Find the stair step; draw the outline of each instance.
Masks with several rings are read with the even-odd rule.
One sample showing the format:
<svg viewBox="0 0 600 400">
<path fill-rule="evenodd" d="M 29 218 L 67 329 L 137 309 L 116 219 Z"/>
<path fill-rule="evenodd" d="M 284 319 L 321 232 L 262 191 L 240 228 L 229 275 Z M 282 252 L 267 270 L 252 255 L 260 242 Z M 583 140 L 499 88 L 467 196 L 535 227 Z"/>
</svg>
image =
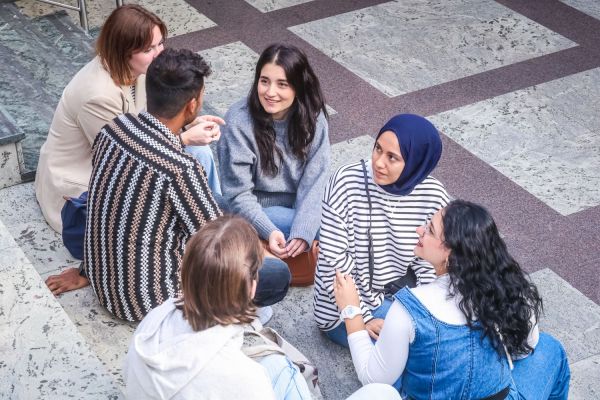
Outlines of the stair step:
<svg viewBox="0 0 600 400">
<path fill-rule="evenodd" d="M 0 3 L 0 28 L 3 32 L 0 36 L 0 75 L 11 77 L 0 83 L 0 106 L 14 123 L 10 125 L 0 118 L 0 126 L 5 136 L 25 135 L 22 144 L 24 164 L 21 173 L 26 177 L 34 176 L 40 149 L 46 138 L 56 105 L 66 85 L 79 69 L 93 57 L 92 39 L 77 26 L 72 23 L 65 11 L 60 11 L 51 15 L 30 19 L 21 13 L 13 3 Z"/>
<path fill-rule="evenodd" d="M 116 383 L 47 287 L 26 256 L 17 244 L 2 221 L 0 221 L 0 273 L 3 278 L 0 287 L 2 298 L 0 305 L 0 325 L 4 327 L 0 332 L 0 353 L 2 357 L 0 372 L 0 398 L 30 399 L 39 398 L 95 398 L 118 399 L 123 397 Z"/>
</svg>

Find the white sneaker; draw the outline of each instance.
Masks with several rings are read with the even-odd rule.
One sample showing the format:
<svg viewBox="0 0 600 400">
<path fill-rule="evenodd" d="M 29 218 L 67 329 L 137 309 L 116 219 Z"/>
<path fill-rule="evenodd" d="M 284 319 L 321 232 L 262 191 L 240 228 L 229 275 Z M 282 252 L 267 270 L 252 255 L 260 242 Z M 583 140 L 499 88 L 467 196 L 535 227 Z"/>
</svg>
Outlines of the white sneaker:
<svg viewBox="0 0 600 400">
<path fill-rule="evenodd" d="M 262 325 L 264 325 L 268 323 L 272 317 L 273 315 L 273 311 L 271 306 L 267 306 L 265 307 L 258 307 L 257 310 L 257 316 Z"/>
</svg>

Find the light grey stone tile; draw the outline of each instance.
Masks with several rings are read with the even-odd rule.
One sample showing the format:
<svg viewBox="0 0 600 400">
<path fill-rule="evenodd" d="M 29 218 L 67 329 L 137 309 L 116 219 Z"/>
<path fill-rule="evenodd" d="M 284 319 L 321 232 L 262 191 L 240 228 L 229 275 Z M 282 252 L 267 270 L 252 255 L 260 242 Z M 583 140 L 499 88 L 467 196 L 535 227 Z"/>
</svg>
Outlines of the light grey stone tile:
<svg viewBox="0 0 600 400">
<path fill-rule="evenodd" d="M 571 371 L 571 378 L 569 394 L 569 399 L 574 400 L 583 400 L 596 399 L 600 398 L 600 389 L 599 385 L 600 379 L 600 354 L 595 356 L 594 356 L 570 365 Z"/>
<path fill-rule="evenodd" d="M 540 322 L 540 329 L 553 335 L 562 343 L 567 353 L 570 363 L 576 363 L 581 360 L 600 354 L 600 307 L 577 290 L 559 276 L 549 269 L 544 269 L 531 274 L 531 278 L 538 288 L 543 299 L 545 313 Z"/>
<path fill-rule="evenodd" d="M 122 372 L 123 362 L 127 353 L 129 344 L 137 323 L 132 323 L 118 319 L 109 313 L 99 302 L 91 287 L 88 286 L 79 290 L 65 293 L 58 297 L 58 301 L 75 326 L 80 334 L 84 337 L 90 348 L 102 363 L 108 373 L 119 387 L 124 388 L 124 383 Z"/>
<path fill-rule="evenodd" d="M 19 163 L 19 158 L 17 144 L 13 143 L 9 143 L 0 145 L 0 189 L 20 183 L 21 179 Z"/>
<path fill-rule="evenodd" d="M 164 21 L 168 28 L 170 37 L 208 28 L 216 25 L 215 23 L 199 12 L 184 0 L 132 0 L 124 2 L 128 4 L 139 4 L 155 13 Z M 111 0 L 104 0 L 102 1 L 87 1 L 88 21 L 90 29 L 100 28 L 110 13 L 116 8 L 115 1 Z M 15 2 L 26 16 L 36 17 L 50 14 L 64 9 L 59 7 L 39 2 L 27 0 L 19 0 Z M 72 20 L 75 25 L 79 25 L 79 16 L 77 12 L 73 11 L 67 11 Z M 61 0 L 66 4 L 77 6 L 77 0 Z"/>
<path fill-rule="evenodd" d="M 263 13 L 285 8 L 296 5 L 306 3 L 313 0 L 244 0 L 248 3 Z"/>
<path fill-rule="evenodd" d="M 0 199 L 0 220 L 6 224 L 6 232 L 0 231 L 0 245 L 5 242 L 2 236 L 9 236 L 33 265 L 43 280 L 50 276 L 70 267 L 78 267 L 80 261 L 73 258 L 63 245 L 61 235 L 53 230 L 44 220 L 35 197 L 33 182 L 2 189 Z M 123 359 L 127 351 L 129 342 L 136 325 L 116 318 L 106 311 L 99 303 L 90 286 L 79 290 L 62 294 L 57 299 L 81 335 L 85 338 L 91 349 L 97 356 L 118 385 L 124 385 L 121 373 Z M 0 265 L 10 265 L 15 262 L 8 257 L 6 261 L 0 261 Z"/>
<path fill-rule="evenodd" d="M 27 256 L 39 274 L 46 277 L 49 272 L 55 272 L 66 267 L 77 267 L 80 261 L 74 258 L 63 245 L 61 234 L 53 230 L 45 221 L 40 210 L 35 196 L 33 183 L 17 185 L 2 190 L 0 200 L 0 218 L 6 225 L 9 232 Z"/>
<path fill-rule="evenodd" d="M 390 97 L 399 95 L 468 76 L 575 46 L 573 42 L 491 0 L 457 0 L 453 1 L 435 0 L 413 1 L 393 1 L 289 28 L 293 32 L 335 60 Z"/>
<path fill-rule="evenodd" d="M 317 327 L 313 315 L 313 286 L 302 288 L 291 288 L 284 300 L 273 306 L 274 314 L 273 318 L 267 325 L 278 331 L 285 339 L 295 346 L 317 365 L 319 373 L 320 387 L 324 398 L 332 400 L 337 399 L 344 399 L 361 386 L 356 375 L 349 350 L 333 343 L 322 334 Z"/>
<path fill-rule="evenodd" d="M 600 104 L 600 69 L 597 68 L 503 95 L 439 114 L 430 118 L 440 131 L 508 177 L 559 213 L 568 215 L 600 204 L 600 140 L 600 118 L 596 112 Z"/>
<path fill-rule="evenodd" d="M 600 19 L 600 3 L 596 0 L 560 0 L 560 1 L 589 15 L 597 19 Z"/>
<path fill-rule="evenodd" d="M 374 143 L 374 138 L 368 135 L 364 135 L 359 137 L 340 142 L 333 145 L 331 151 L 332 157 L 332 161 L 330 170 L 330 174 L 332 174 L 339 168 L 344 165 L 360 161 L 362 159 L 369 160 L 371 156 Z"/>
<path fill-rule="evenodd" d="M 97 398 L 114 399 L 121 398 L 121 393 L 98 359 L 91 351 L 84 339 L 48 290 L 21 250 L 17 246 L 0 252 L 0 273 L 3 277 L 0 287 L 1 298 L 0 307 L 0 352 L 3 358 L 0 362 L 0 398 L 31 399 L 38 398 L 51 399 L 76 398 L 80 399 Z M 0 232 L 7 230 L 4 224 L 0 221 Z"/>
<path fill-rule="evenodd" d="M 241 42 L 236 42 L 199 52 L 210 64 L 213 72 L 207 79 L 204 99 L 203 112 L 205 113 L 218 115 L 223 117 L 230 106 L 242 98 L 246 97 L 254 79 L 254 71 L 259 55 Z"/>
</svg>

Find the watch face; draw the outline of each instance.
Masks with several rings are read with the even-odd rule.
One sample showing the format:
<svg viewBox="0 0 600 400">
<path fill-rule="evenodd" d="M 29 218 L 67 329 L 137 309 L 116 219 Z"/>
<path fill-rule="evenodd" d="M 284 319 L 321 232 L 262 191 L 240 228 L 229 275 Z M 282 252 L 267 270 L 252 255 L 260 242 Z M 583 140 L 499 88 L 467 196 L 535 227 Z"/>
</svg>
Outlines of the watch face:
<svg viewBox="0 0 600 400">
<path fill-rule="evenodd" d="M 347 319 L 351 319 L 360 314 L 361 314 L 361 311 L 359 307 L 353 306 L 346 306 L 342 311 L 339 317 L 343 320 Z"/>
</svg>

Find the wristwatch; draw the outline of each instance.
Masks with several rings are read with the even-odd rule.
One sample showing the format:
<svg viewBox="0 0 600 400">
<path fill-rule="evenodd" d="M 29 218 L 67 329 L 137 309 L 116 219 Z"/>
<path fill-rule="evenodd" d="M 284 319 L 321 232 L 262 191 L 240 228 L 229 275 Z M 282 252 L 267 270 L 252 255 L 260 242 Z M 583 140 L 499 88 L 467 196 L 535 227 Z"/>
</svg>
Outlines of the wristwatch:
<svg viewBox="0 0 600 400">
<path fill-rule="evenodd" d="M 351 305 L 347 305 L 341 312 L 340 314 L 340 318 L 343 322 L 346 319 L 351 319 L 358 315 L 361 315 L 362 313 L 361 309 L 359 307 Z"/>
</svg>

